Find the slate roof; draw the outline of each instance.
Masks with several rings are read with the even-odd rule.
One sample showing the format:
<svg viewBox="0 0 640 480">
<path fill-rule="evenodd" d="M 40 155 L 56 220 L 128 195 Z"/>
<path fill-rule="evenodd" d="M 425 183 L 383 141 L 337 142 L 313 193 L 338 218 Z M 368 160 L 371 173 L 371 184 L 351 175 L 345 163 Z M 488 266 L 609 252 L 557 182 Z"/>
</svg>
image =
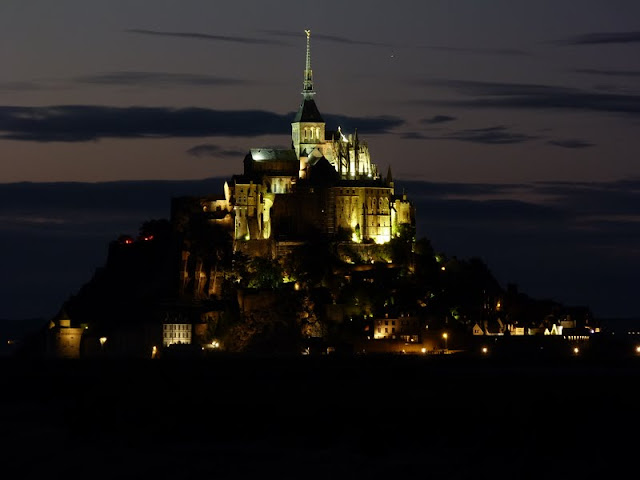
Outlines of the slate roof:
<svg viewBox="0 0 640 480">
<path fill-rule="evenodd" d="M 324 121 L 316 105 L 314 100 L 310 98 L 305 98 L 302 102 L 295 117 L 294 118 L 293 123 L 302 122 L 324 122 Z"/>
</svg>

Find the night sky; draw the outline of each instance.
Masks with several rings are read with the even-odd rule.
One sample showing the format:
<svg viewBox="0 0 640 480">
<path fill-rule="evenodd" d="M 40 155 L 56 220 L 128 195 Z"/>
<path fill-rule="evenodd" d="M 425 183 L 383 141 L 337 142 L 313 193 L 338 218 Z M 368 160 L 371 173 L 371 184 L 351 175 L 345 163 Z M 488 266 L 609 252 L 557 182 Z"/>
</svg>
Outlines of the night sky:
<svg viewBox="0 0 640 480">
<path fill-rule="evenodd" d="M 373 160 L 384 173 L 390 164 L 397 183 L 416 204 L 418 236 L 427 236 L 437 250 L 458 258 L 481 257 L 502 284 L 513 283 L 535 298 L 551 298 L 569 305 L 587 305 L 600 317 L 639 315 L 636 301 L 640 260 L 640 2 L 629 0 L 590 1 L 362 1 L 171 1 L 3 0 L 0 4 L 0 154 L 0 318 L 50 317 L 105 262 L 108 242 L 123 233 L 135 234 L 142 220 L 168 217 L 170 196 L 221 192 L 223 179 L 242 170 L 242 159 L 250 147 L 290 145 L 290 123 L 301 99 L 305 48 L 304 29 L 311 28 L 315 100 L 329 127 L 357 132 L 369 145 Z"/>
</svg>

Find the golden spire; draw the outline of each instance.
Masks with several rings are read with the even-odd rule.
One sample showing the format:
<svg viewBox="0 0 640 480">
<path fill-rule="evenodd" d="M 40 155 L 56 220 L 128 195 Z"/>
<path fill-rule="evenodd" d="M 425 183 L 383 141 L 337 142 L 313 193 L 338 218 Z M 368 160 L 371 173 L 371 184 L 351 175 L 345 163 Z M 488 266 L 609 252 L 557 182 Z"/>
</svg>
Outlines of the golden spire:
<svg viewBox="0 0 640 480">
<path fill-rule="evenodd" d="M 305 98 L 311 98 L 315 93 L 313 89 L 313 82 L 311 65 L 311 61 L 310 40 L 311 30 L 307 29 L 305 32 L 307 41 L 306 48 L 306 64 L 304 73 L 303 92 L 302 92 Z"/>
</svg>

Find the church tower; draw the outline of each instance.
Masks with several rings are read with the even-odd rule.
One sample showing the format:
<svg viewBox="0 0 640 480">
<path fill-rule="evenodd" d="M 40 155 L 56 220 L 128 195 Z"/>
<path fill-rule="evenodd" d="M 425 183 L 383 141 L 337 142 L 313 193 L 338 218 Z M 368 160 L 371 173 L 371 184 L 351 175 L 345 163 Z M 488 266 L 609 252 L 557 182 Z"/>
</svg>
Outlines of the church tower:
<svg viewBox="0 0 640 480">
<path fill-rule="evenodd" d="M 307 43 L 306 44 L 306 63 L 304 73 L 303 89 L 302 94 L 303 98 L 296 115 L 292 123 L 292 144 L 296 155 L 300 160 L 300 176 L 303 177 L 306 170 L 307 159 L 312 152 L 318 147 L 322 150 L 325 139 L 325 123 L 317 107 L 313 98 L 315 94 L 313 87 L 313 79 L 311 65 L 310 36 L 311 30 L 305 30 Z"/>
</svg>

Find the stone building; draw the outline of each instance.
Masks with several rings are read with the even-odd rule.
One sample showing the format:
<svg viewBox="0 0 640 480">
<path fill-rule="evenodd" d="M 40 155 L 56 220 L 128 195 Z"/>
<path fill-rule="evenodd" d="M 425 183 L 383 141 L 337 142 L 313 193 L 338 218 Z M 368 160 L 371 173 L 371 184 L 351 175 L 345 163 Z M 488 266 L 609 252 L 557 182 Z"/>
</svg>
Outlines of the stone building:
<svg viewBox="0 0 640 480">
<path fill-rule="evenodd" d="M 48 356 L 59 358 L 80 358 L 81 341 L 84 333 L 84 328 L 77 326 L 72 326 L 71 320 L 63 308 L 50 322 L 46 340 L 46 352 Z"/>
<path fill-rule="evenodd" d="M 381 175 L 377 165 L 372 162 L 368 146 L 356 132 L 347 135 L 338 125 L 334 130 L 328 128 L 316 104 L 311 65 L 310 31 L 306 31 L 306 60 L 301 103 L 291 124 L 291 149 L 251 148 L 244 159 L 244 172 L 234 176 L 225 182 L 223 195 L 174 198 L 172 202 L 172 223 L 186 224 L 184 217 L 199 212 L 205 214 L 208 221 L 226 229 L 233 242 L 233 249 L 249 254 L 276 257 L 279 253 L 318 235 L 351 243 L 385 244 L 398 234 L 402 225 L 414 226 L 415 222 L 413 206 L 404 194 L 396 195 L 390 166 L 385 176 Z M 181 281 L 184 291 L 188 285 L 196 285 L 196 297 L 204 298 L 215 294 L 214 280 L 207 278 L 215 273 L 208 271 L 186 248 L 182 255 Z"/>
</svg>

